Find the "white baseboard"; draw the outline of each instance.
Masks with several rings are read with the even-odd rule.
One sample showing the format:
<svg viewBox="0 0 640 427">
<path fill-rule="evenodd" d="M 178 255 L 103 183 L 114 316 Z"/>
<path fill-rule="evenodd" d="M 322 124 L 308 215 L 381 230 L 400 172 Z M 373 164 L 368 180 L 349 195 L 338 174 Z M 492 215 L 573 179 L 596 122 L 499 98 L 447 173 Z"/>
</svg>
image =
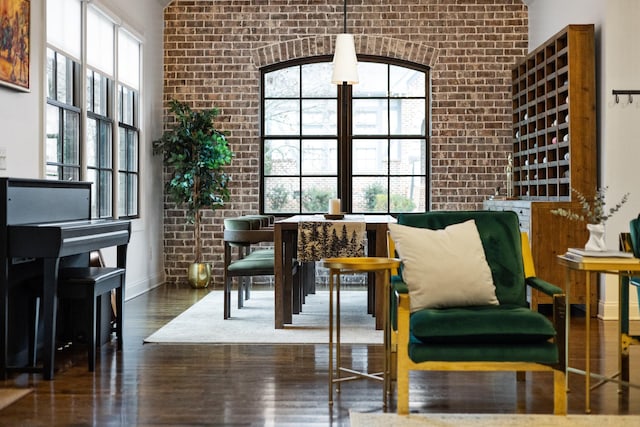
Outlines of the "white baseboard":
<svg viewBox="0 0 640 427">
<path fill-rule="evenodd" d="M 617 301 L 606 302 L 601 299 L 598 303 L 598 315 L 597 317 L 603 320 L 618 320 L 618 311 L 619 305 Z M 631 303 L 629 309 L 629 320 L 640 320 L 640 314 L 638 309 L 638 305 Z"/>
<path fill-rule="evenodd" d="M 128 300 L 145 293 L 152 289 L 161 285 L 165 282 L 165 278 L 163 273 L 162 273 L 137 282 L 132 283 L 127 280 L 126 287 L 126 291 L 125 300 Z"/>
</svg>

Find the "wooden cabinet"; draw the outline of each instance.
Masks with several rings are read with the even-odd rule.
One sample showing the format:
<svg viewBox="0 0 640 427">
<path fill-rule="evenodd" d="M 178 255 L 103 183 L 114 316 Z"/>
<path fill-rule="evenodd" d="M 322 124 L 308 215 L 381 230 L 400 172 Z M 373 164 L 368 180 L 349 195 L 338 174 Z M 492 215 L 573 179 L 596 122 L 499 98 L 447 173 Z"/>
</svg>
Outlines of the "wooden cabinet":
<svg viewBox="0 0 640 427">
<path fill-rule="evenodd" d="M 593 197 L 597 186 L 596 127 L 595 45 L 593 25 L 569 25 L 517 63 L 512 71 L 513 113 L 513 193 L 516 200 L 491 200 L 485 202 L 485 209 L 515 210 L 521 218 L 521 228 L 529 233 L 537 276 L 563 288 L 566 280 L 564 268 L 558 265 L 556 257 L 570 247 L 583 247 L 589 237 L 584 223 L 569 221 L 550 213 L 560 207 L 579 211 L 580 207 L 571 189 L 577 190 L 588 197 Z M 571 304 L 585 304 L 584 278 L 577 278 L 570 292 Z M 551 303 L 551 299 L 534 291 L 530 301 L 534 308 L 541 303 Z"/>
</svg>

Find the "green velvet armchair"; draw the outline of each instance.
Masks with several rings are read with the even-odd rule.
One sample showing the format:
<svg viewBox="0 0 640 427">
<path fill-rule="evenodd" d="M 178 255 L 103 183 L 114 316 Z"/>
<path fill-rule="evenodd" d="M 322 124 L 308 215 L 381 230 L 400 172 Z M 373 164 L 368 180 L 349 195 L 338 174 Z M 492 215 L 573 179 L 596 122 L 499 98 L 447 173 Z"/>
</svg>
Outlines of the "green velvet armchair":
<svg viewBox="0 0 640 427">
<path fill-rule="evenodd" d="M 640 259 L 640 216 L 630 221 L 630 233 L 632 249 L 635 257 Z M 636 276 L 630 279 L 630 284 L 636 287 L 638 296 L 639 306 L 640 308 L 640 277 Z M 622 301 L 623 304 L 628 304 L 628 301 Z"/>
<path fill-rule="evenodd" d="M 528 371 L 547 371 L 553 374 L 554 414 L 566 414 L 566 374 L 565 351 L 566 327 L 566 298 L 563 290 L 534 276 L 527 277 L 524 270 L 531 271 L 532 261 L 524 262 L 518 216 L 513 212 L 481 211 L 439 211 L 418 214 L 399 214 L 398 225 L 430 230 L 441 230 L 473 220 L 486 261 L 495 290 L 496 301 L 485 304 L 456 304 L 416 309 L 411 302 L 412 294 L 417 298 L 415 287 L 408 279 L 409 246 L 397 240 L 394 231 L 403 228 L 390 225 L 390 234 L 393 239 L 397 253 L 403 261 L 401 278 L 395 280 L 392 310 L 397 310 L 393 344 L 397 351 L 395 363 L 397 379 L 397 414 L 409 414 L 409 372 L 415 370 L 456 371 L 515 371 L 521 379 L 521 373 Z M 553 297 L 553 319 L 530 310 L 526 299 L 527 285 Z M 414 258 L 427 266 L 430 260 L 423 251 Z M 467 269 L 469 264 L 464 260 L 457 260 L 458 267 L 448 271 Z M 430 276 L 420 275 L 418 280 L 427 281 Z M 422 239 L 420 245 L 429 245 L 431 241 Z"/>
</svg>

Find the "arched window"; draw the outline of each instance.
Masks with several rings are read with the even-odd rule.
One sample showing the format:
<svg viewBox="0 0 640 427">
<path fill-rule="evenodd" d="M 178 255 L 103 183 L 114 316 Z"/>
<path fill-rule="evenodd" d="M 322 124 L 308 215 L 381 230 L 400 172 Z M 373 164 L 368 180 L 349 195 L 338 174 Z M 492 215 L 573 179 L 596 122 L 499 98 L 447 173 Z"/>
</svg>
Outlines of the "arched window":
<svg viewBox="0 0 640 427">
<path fill-rule="evenodd" d="M 359 84 L 351 86 L 331 85 L 331 57 L 314 57 L 303 61 L 280 64 L 262 70 L 262 112 L 261 143 L 262 147 L 261 212 L 273 214 L 322 213 L 327 211 L 330 198 L 341 198 L 344 210 L 353 213 L 423 212 L 427 210 L 429 193 L 429 67 L 376 57 L 359 57 Z M 346 114 L 342 114 L 341 106 L 346 106 Z"/>
</svg>

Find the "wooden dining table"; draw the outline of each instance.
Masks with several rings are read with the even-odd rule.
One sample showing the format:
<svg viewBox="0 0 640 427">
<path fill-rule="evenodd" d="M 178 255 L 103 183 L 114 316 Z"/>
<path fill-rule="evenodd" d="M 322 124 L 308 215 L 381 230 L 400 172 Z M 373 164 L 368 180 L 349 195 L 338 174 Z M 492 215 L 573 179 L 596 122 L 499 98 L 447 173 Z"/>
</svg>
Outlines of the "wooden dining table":
<svg viewBox="0 0 640 427">
<path fill-rule="evenodd" d="M 275 329 L 283 329 L 288 324 L 294 324 L 293 314 L 296 303 L 297 293 L 293 285 L 293 264 L 297 255 L 297 243 L 298 227 L 301 222 L 336 221 L 334 220 L 327 220 L 321 215 L 297 215 L 279 220 L 274 223 L 274 252 L 275 264 L 274 268 L 275 294 Z M 356 220 L 365 222 L 367 238 L 367 256 L 387 256 L 387 232 L 389 223 L 395 223 L 396 219 L 392 216 L 387 214 L 361 214 L 359 215 L 346 215 L 344 220 Z M 376 329 L 383 329 L 383 281 L 380 273 L 371 273 L 368 277 L 368 310 L 376 319 Z"/>
</svg>

